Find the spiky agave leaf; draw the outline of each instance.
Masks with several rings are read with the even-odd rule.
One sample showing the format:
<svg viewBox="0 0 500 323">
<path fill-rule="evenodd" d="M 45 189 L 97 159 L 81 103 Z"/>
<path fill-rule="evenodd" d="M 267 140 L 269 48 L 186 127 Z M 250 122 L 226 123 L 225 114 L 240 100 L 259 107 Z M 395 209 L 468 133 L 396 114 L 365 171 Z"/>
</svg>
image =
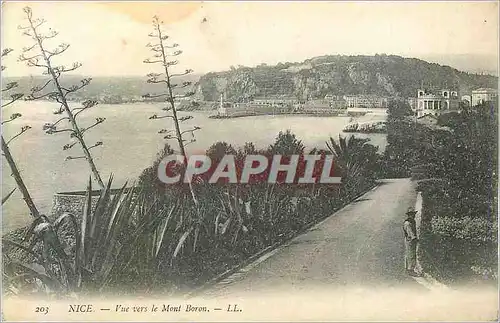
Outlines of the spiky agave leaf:
<svg viewBox="0 0 500 323">
<path fill-rule="evenodd" d="M 186 240 L 192 231 L 193 227 L 190 227 L 188 230 L 183 233 L 179 240 L 172 256 L 170 265 L 173 266 L 173 262 L 179 253 L 181 249 L 184 245 L 186 241 Z"/>
<path fill-rule="evenodd" d="M 51 288 L 55 290 L 61 291 L 65 289 L 63 285 L 58 281 L 58 279 L 47 273 L 45 268 L 40 265 L 35 263 L 31 264 L 25 264 L 15 260 L 10 263 L 23 271 L 25 275 L 38 279 L 46 285 Z"/>
<path fill-rule="evenodd" d="M 112 214 L 106 234 L 105 245 L 107 246 L 102 252 L 103 260 L 99 272 L 99 279 L 105 282 L 109 281 L 109 276 L 119 256 L 124 245 L 121 240 L 120 242 L 121 234 L 127 231 L 127 221 L 133 214 L 137 201 L 132 204 L 133 193 L 134 193 L 132 189 L 125 193 L 125 184 L 120 193 L 120 195 L 116 197 L 118 200 L 113 209 L 110 210 Z"/>
<path fill-rule="evenodd" d="M 119 231 L 115 229 L 122 223 L 121 212 L 123 210 L 122 205 L 123 204 L 129 205 L 132 197 L 132 189 L 127 193 L 125 193 L 127 182 L 122 186 L 119 192 L 115 195 L 108 210 L 110 211 L 111 216 L 107 225 L 105 239 L 104 243 L 108 243 L 113 239 Z"/>
<path fill-rule="evenodd" d="M 174 205 L 170 210 L 169 214 L 168 215 L 163 224 L 163 226 L 159 234 L 159 238 L 156 245 L 155 257 L 158 258 L 158 254 L 163 244 L 167 228 L 171 218 L 172 218 L 172 216 L 177 207 L 177 205 Z"/>
<path fill-rule="evenodd" d="M 33 252 L 32 248 L 27 247 L 17 242 L 4 238 L 2 238 L 2 243 L 4 246 L 7 245 L 21 250 L 25 252 L 35 259 L 36 260 L 41 260 L 40 256 L 34 252 Z M 4 253 L 4 255 L 7 255 L 7 253 Z"/>
<path fill-rule="evenodd" d="M 120 260 L 109 263 L 109 270 L 103 280 L 103 286 L 109 283 L 112 277 L 113 270 L 123 269 L 135 264 L 136 265 L 140 264 L 139 270 L 142 268 L 151 268 L 151 266 L 155 266 L 158 262 L 150 262 L 144 264 L 142 254 L 146 251 L 141 249 L 143 245 L 140 242 L 145 239 L 154 240 L 154 232 L 157 231 L 160 225 L 165 218 L 169 223 L 171 218 L 175 213 L 176 206 L 174 206 L 169 213 L 167 208 L 160 210 L 156 215 L 149 217 L 147 221 L 143 217 L 141 221 L 137 222 L 135 228 L 125 239 L 120 241 L 115 258 Z M 138 210 L 142 202 L 137 202 L 130 205 L 130 210 L 138 211 Z M 158 245 L 157 250 L 151 250 L 147 252 L 157 256 L 162 245 Z M 139 198 L 136 201 L 140 199 L 146 199 L 149 197 L 144 194 L 140 194 Z M 153 205 L 146 209 L 148 213 Z M 118 268 L 116 267 L 122 263 L 122 268 Z M 166 228 L 168 224 L 166 222 L 164 228 Z M 151 243 L 147 242 L 149 246 Z"/>
<path fill-rule="evenodd" d="M 124 198 L 124 195 L 127 183 L 126 182 L 116 194 L 111 198 L 111 192 L 110 185 L 111 187 L 112 176 L 110 176 L 110 180 L 104 190 L 103 190 L 97 204 L 94 218 L 94 223 L 95 229 L 93 239 L 95 243 L 92 254 L 92 263 L 96 263 L 103 260 L 104 254 L 101 246 L 105 245 L 108 246 L 106 243 L 110 240 L 111 234 L 109 230 L 113 228 L 114 216 L 116 216 L 117 209 Z"/>
<path fill-rule="evenodd" d="M 193 248 L 193 252 L 196 252 L 196 248 L 199 235 L 200 231 L 200 227 L 201 225 L 202 224 L 198 223 L 193 227 L 195 228 L 194 235 Z"/>
<path fill-rule="evenodd" d="M 15 192 L 16 188 L 15 188 L 11 190 L 6 196 L 2 198 L 2 202 L 1 203 L 2 205 L 11 197 L 14 192 Z"/>
<path fill-rule="evenodd" d="M 215 236 L 217 236 L 219 231 L 219 224 L 221 213 L 222 212 L 218 212 L 218 213 L 215 219 L 214 223 L 215 229 L 214 227 L 214 232 Z"/>
<path fill-rule="evenodd" d="M 70 282 L 73 288 L 80 289 L 82 281 L 82 276 L 81 259 L 79 256 L 80 245 L 81 241 L 79 228 L 78 223 L 76 216 L 70 213 L 64 213 L 55 220 L 53 225 L 57 234 L 59 228 L 65 220 L 69 220 L 73 228 L 75 237 L 75 252 L 74 261 L 73 276 Z"/>
<path fill-rule="evenodd" d="M 92 250 L 98 248 L 100 242 L 101 232 L 105 229 L 105 225 L 107 222 L 106 211 L 106 207 L 108 206 L 111 194 L 111 187 L 113 180 L 113 174 L 111 174 L 106 185 L 104 189 L 101 190 L 101 193 L 97 202 L 93 213 L 92 222 L 89 234 L 93 243 Z"/>
<path fill-rule="evenodd" d="M 92 203 L 91 197 L 92 187 L 92 182 L 90 176 L 89 178 L 82 215 L 81 227 L 80 236 L 81 239 L 80 248 L 78 252 L 80 259 L 80 263 L 85 267 L 92 271 L 92 266 L 88 266 L 88 262 L 90 258 L 90 243 L 89 232 L 92 214 L 91 215 Z"/>
</svg>

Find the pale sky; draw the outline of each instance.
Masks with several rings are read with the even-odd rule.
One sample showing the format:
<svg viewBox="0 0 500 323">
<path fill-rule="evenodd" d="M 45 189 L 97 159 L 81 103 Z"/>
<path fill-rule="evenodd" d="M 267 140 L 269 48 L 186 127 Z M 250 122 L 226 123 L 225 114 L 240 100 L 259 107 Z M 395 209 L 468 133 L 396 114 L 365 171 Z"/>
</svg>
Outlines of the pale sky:
<svg viewBox="0 0 500 323">
<path fill-rule="evenodd" d="M 141 62 L 149 55 L 145 45 L 150 39 L 146 36 L 151 30 L 151 17 L 156 14 L 165 21 L 171 40 L 179 44 L 184 53 L 179 58 L 181 68 L 191 68 L 197 73 L 228 69 L 232 65 L 254 66 L 263 63 L 294 62 L 321 55 L 350 54 L 363 54 L 370 55 L 381 53 L 423 58 L 430 56 L 463 55 L 478 55 L 490 58 L 491 69 L 496 69 L 498 58 L 498 5 L 497 1 L 487 2 L 314 2 L 143 2 L 37 2 L 29 3 L 33 10 L 34 17 L 44 17 L 47 21 L 45 28 L 50 27 L 60 32 L 56 45 L 61 42 L 69 43 L 71 47 L 58 62 L 65 63 L 76 60 L 84 63 L 77 73 L 94 76 L 117 75 L 144 75 L 154 70 L 151 66 Z M 22 9 L 27 3 L 9 1 L 2 4 L 2 48 L 10 47 L 15 50 L 2 64 L 7 66 L 5 76 L 40 74 L 40 70 L 29 68 L 16 61 L 22 47 L 31 44 L 31 40 L 16 28 L 25 21 Z"/>
</svg>

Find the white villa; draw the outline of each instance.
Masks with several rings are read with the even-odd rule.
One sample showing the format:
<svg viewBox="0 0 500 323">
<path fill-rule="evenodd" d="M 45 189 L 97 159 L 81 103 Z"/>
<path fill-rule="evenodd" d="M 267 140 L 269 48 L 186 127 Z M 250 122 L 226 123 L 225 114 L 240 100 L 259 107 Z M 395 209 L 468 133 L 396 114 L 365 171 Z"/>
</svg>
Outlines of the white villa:
<svg viewBox="0 0 500 323">
<path fill-rule="evenodd" d="M 425 115 L 429 115 L 438 116 L 444 113 L 458 110 L 459 106 L 460 99 L 457 92 L 444 89 L 440 91 L 434 93 L 427 91 L 419 89 L 417 92 L 417 102 L 416 106 L 414 110 L 416 113 L 417 117 L 421 117 Z"/>
<path fill-rule="evenodd" d="M 471 98 L 472 106 L 477 106 L 475 105 L 481 104 L 488 101 L 496 101 L 498 96 L 498 90 L 490 88 L 478 88 L 480 89 L 473 90 L 472 93 Z"/>
</svg>

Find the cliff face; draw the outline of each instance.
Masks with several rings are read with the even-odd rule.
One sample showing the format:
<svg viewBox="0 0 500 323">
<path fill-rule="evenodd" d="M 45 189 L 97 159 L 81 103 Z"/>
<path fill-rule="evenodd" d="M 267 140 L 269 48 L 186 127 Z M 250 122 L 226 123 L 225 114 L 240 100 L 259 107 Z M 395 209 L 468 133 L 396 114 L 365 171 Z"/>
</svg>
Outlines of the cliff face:
<svg viewBox="0 0 500 323">
<path fill-rule="evenodd" d="M 212 101 L 218 100 L 221 92 L 225 94 L 227 100 L 238 102 L 257 97 L 282 96 L 288 96 L 300 99 L 321 98 L 328 94 L 340 95 L 353 94 L 376 94 L 384 96 L 400 96 L 404 97 L 415 96 L 415 92 L 423 83 L 425 87 L 448 88 L 457 90 L 462 94 L 469 93 L 472 89 L 480 87 L 497 87 L 498 78 L 493 76 L 469 74 L 450 67 L 426 62 L 422 60 L 395 56 L 380 55 L 370 56 L 343 56 L 338 55 L 312 58 L 300 63 L 280 63 L 274 66 L 261 65 L 254 68 L 242 67 L 223 72 L 209 73 L 201 77 L 196 87 L 196 97 L 201 100 Z"/>
</svg>

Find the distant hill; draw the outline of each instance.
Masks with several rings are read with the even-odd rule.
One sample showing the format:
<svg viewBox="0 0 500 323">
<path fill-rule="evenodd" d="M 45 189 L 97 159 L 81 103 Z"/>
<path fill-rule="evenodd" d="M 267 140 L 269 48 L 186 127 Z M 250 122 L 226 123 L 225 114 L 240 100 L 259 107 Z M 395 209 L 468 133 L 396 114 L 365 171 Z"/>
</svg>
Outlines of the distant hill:
<svg viewBox="0 0 500 323">
<path fill-rule="evenodd" d="M 419 57 L 426 61 L 443 65 L 449 65 L 459 70 L 477 74 L 489 74 L 498 77 L 498 56 L 494 55 L 480 54 L 448 54 L 444 55 L 433 54 L 424 55 Z"/>
<path fill-rule="evenodd" d="M 86 99 L 97 99 L 103 103 L 115 103 L 128 102 L 142 100 L 141 96 L 147 93 L 157 93 L 164 92 L 161 84 L 151 84 L 147 83 L 147 77 L 132 76 L 130 77 L 97 77 L 93 78 L 90 84 L 77 92 L 71 95 L 71 99 L 79 100 Z M 30 89 L 37 85 L 42 85 L 49 79 L 45 76 L 25 77 L 10 77 L 3 80 L 4 84 L 8 82 L 18 82 L 18 87 L 11 91 L 26 94 L 30 93 Z M 67 87 L 78 84 L 84 76 L 70 75 L 64 75 L 61 79 L 61 84 Z M 177 78 L 175 82 L 181 84 L 186 81 L 191 81 L 194 85 L 199 79 L 201 75 L 193 74 Z M 179 94 L 189 89 L 185 88 L 176 92 Z M 46 90 L 50 91 L 55 89 L 53 87 L 48 86 Z"/>
<path fill-rule="evenodd" d="M 191 81 L 194 86 L 183 90 L 196 90 L 195 99 L 206 101 L 218 101 L 221 93 L 225 93 L 227 100 L 239 102 L 259 97 L 268 97 L 285 96 L 306 99 L 322 98 L 328 94 L 338 95 L 355 94 L 376 94 L 384 96 L 393 96 L 406 97 L 415 96 L 416 91 L 422 84 L 426 87 L 457 89 L 461 95 L 469 93 L 473 89 L 481 87 L 498 87 L 498 78 L 490 75 L 482 75 L 464 72 L 451 67 L 427 62 L 423 60 L 392 55 L 358 56 L 332 55 L 312 58 L 298 63 L 281 63 L 272 66 L 264 64 L 254 67 L 240 67 L 221 72 L 213 72 L 203 75 L 195 74 L 181 77 L 175 82 Z M 89 85 L 72 96 L 73 100 L 97 99 L 102 103 L 134 102 L 143 100 L 141 96 L 146 93 L 159 93 L 162 85 L 146 83 L 147 77 L 130 76 L 132 77 L 95 77 Z M 20 83 L 16 91 L 27 94 L 33 86 L 43 84 L 47 78 L 43 76 L 35 77 L 12 77 L 3 79 L 4 83 L 14 81 Z M 65 75 L 61 83 L 67 86 L 79 83 L 83 76 Z"/>
<path fill-rule="evenodd" d="M 472 89 L 483 87 L 490 87 L 497 88 L 498 78 L 490 75 L 480 75 L 463 72 L 451 67 L 428 62 L 418 59 L 391 55 L 357 56 L 334 55 L 311 58 L 299 63 L 282 63 L 272 66 L 268 66 L 264 64 L 252 68 L 246 67 L 233 68 L 229 71 L 208 73 L 201 77 L 196 87 L 196 97 L 200 100 L 214 101 L 218 99 L 221 92 L 225 93 L 226 99 L 238 102 L 258 97 L 281 96 L 288 96 L 301 99 L 316 98 L 322 98 L 328 94 L 340 95 L 353 94 L 376 94 L 386 96 L 395 96 L 406 97 L 415 96 L 415 92 L 423 83 L 424 87 L 447 88 L 458 90 L 462 94 L 470 93 Z"/>
</svg>

